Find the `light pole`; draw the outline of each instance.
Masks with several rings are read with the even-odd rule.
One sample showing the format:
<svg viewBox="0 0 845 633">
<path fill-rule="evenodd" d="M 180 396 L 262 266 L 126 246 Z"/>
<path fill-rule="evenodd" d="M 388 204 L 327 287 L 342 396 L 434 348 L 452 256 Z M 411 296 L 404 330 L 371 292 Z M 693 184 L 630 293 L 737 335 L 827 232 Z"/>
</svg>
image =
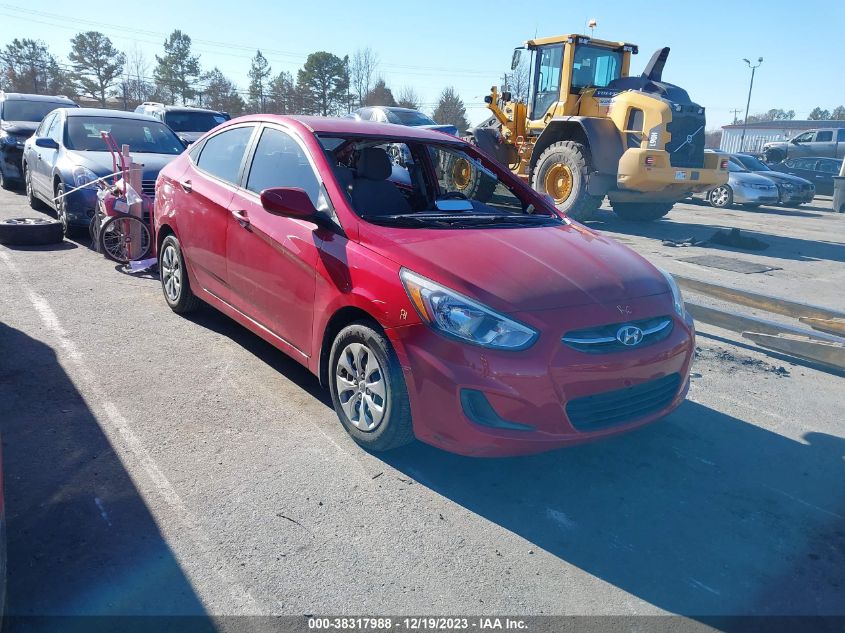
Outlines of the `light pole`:
<svg viewBox="0 0 845 633">
<path fill-rule="evenodd" d="M 763 58 L 759 56 L 757 65 L 752 65 L 749 59 L 742 59 L 751 69 L 751 77 L 749 89 L 746 109 L 744 123 L 741 138 L 740 149 L 740 153 L 744 152 L 744 141 L 746 133 L 747 124 L 749 112 L 751 95 L 753 87 L 754 77 L 756 69 L 762 64 Z"/>
</svg>

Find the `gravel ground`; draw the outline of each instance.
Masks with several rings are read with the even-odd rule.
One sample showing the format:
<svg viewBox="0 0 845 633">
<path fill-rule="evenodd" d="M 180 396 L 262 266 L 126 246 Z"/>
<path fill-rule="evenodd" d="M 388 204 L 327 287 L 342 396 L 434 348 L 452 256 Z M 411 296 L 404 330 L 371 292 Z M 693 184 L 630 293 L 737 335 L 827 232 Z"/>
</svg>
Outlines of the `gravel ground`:
<svg viewBox="0 0 845 633">
<path fill-rule="evenodd" d="M 526 458 L 483 460 L 456 457 L 419 444 L 381 457 L 361 451 L 344 433 L 317 381 L 296 363 L 210 308 L 186 320 L 167 309 L 156 279 L 124 275 L 80 240 L 48 248 L 0 248 L 0 419 L 4 456 L 8 542 L 8 612 L 12 614 L 422 614 L 845 614 L 845 427 L 843 377 L 756 350 L 729 333 L 701 327 L 689 401 L 661 423 L 608 441 Z M 595 224 L 672 272 L 844 309 L 845 215 L 834 215 L 821 204 L 801 210 L 719 211 L 700 205 L 680 205 L 662 222 L 643 225 L 622 222 L 606 211 Z M 662 246 L 661 239 L 705 238 L 718 228 L 737 226 L 772 244 L 762 253 Z M 679 262 L 676 258 L 709 252 L 778 266 L 782 270 L 746 275 Z M 0 217 L 33 216 L 21 195 L 1 191 Z"/>
</svg>

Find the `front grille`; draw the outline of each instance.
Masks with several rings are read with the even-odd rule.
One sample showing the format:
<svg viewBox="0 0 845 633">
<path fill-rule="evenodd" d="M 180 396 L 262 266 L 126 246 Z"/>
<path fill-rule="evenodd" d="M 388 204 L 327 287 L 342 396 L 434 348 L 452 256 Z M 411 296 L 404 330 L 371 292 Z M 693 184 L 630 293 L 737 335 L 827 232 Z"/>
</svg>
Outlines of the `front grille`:
<svg viewBox="0 0 845 633">
<path fill-rule="evenodd" d="M 673 322 L 670 316 L 663 316 L 643 320 L 613 324 L 568 332 L 561 339 L 566 345 L 581 352 L 597 354 L 618 352 L 639 349 L 663 340 L 669 336 L 673 328 Z M 635 345 L 625 345 L 617 339 L 617 334 L 622 327 L 636 326 L 643 332 L 642 341 Z"/>
<path fill-rule="evenodd" d="M 142 180 L 142 193 L 151 197 L 154 197 L 155 193 L 155 180 Z"/>
<path fill-rule="evenodd" d="M 636 386 L 602 393 L 575 399 L 566 404 L 566 413 L 570 422 L 576 430 L 585 432 L 598 430 L 632 421 L 658 411 L 671 403 L 681 386 L 681 377 L 678 372 L 661 378 L 643 383 Z"/>
<path fill-rule="evenodd" d="M 704 164 L 705 130 L 705 118 L 702 114 L 698 114 L 699 106 L 695 105 L 685 105 L 682 112 L 672 111 L 672 120 L 667 126 L 667 130 L 671 135 L 671 140 L 665 147 L 670 156 L 670 162 L 673 167 L 703 168 Z"/>
</svg>

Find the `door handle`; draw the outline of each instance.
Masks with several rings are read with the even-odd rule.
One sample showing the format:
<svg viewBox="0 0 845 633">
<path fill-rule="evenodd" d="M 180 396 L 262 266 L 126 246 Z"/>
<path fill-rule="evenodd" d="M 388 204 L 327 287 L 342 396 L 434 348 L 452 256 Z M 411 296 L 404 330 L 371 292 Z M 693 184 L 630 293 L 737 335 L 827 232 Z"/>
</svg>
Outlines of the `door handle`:
<svg viewBox="0 0 845 633">
<path fill-rule="evenodd" d="M 231 215 L 237 220 L 242 227 L 245 227 L 249 225 L 250 221 L 247 214 L 245 210 L 230 210 Z"/>
<path fill-rule="evenodd" d="M 39 154 L 35 155 L 37 156 L 37 160 L 41 161 L 39 160 L 41 160 L 41 155 Z"/>
<path fill-rule="evenodd" d="M 192 192 L 192 183 L 190 179 L 186 180 L 180 181 L 180 185 L 182 188 L 184 192 L 188 193 Z"/>
</svg>

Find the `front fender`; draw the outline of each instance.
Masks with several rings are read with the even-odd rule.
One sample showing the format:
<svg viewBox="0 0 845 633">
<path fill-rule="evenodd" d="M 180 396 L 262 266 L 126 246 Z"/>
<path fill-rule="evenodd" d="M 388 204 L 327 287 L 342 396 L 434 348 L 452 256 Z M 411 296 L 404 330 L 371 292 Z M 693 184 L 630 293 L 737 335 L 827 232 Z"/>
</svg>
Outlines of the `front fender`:
<svg viewBox="0 0 845 633">
<path fill-rule="evenodd" d="M 588 146 L 592 159 L 593 169 L 600 174 L 616 175 L 619 162 L 624 150 L 620 134 L 612 120 L 604 118 L 572 116 L 555 118 L 550 121 L 538 138 L 532 153 L 531 164 L 532 170 L 542 152 L 554 143 L 565 140 L 571 140 Z"/>
</svg>

